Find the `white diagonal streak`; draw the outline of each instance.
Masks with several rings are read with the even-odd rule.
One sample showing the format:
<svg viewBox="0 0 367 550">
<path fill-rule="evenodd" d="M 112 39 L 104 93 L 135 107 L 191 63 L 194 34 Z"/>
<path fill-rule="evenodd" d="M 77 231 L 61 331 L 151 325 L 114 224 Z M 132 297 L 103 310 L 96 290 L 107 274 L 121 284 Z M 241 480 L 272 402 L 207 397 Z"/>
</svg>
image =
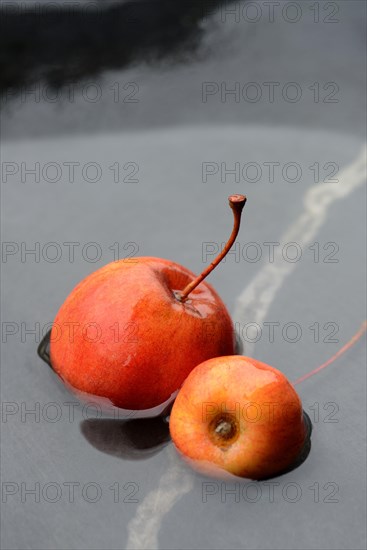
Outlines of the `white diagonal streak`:
<svg viewBox="0 0 367 550">
<path fill-rule="evenodd" d="M 193 476 L 179 459 L 172 445 L 167 448 L 167 453 L 169 460 L 169 464 L 167 469 L 160 479 L 158 487 L 147 494 L 144 499 L 138 507 L 135 515 L 128 525 L 128 538 L 126 550 L 154 550 L 159 548 L 158 543 L 158 534 L 163 518 L 171 509 L 174 505 L 182 496 L 190 491 L 193 485 Z"/>
<path fill-rule="evenodd" d="M 280 242 L 287 243 L 294 242 L 304 249 L 315 237 L 321 225 L 325 222 L 328 210 L 334 202 L 341 199 L 349 194 L 366 180 L 366 144 L 360 153 L 354 162 L 343 169 L 339 175 L 339 181 L 334 183 L 325 182 L 317 186 L 313 186 L 304 196 L 304 210 L 301 215 L 287 230 L 281 237 Z M 243 324 L 250 321 L 259 324 L 264 320 L 277 292 L 287 278 L 295 268 L 296 264 L 284 261 L 281 247 L 277 247 L 274 252 L 274 262 L 265 265 L 237 298 L 237 304 L 234 314 L 234 321 Z M 246 355 L 251 355 L 251 344 L 246 345 Z"/>
</svg>

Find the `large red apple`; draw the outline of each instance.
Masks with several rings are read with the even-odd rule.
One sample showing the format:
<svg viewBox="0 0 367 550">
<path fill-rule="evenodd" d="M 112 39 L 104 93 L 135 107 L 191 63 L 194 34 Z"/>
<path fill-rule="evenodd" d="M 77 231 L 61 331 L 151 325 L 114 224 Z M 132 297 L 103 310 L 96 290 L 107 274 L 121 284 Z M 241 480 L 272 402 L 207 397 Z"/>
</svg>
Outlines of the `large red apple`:
<svg viewBox="0 0 367 550">
<path fill-rule="evenodd" d="M 183 456 L 188 458 L 192 464 L 205 473 L 216 473 L 225 471 L 238 476 L 254 479 L 265 479 L 281 473 L 293 466 L 304 450 L 308 440 L 309 431 L 304 419 L 301 401 L 293 387 L 282 373 L 270 366 L 248 357 L 236 355 L 210 359 L 197 366 L 190 374 L 184 383 L 177 396 L 170 415 L 170 430 L 173 441 Z"/>
<path fill-rule="evenodd" d="M 53 368 L 68 384 L 81 391 L 107 398 L 116 406 L 128 409 L 147 409 L 163 403 L 180 387 L 191 370 L 205 359 L 234 353 L 234 329 L 229 315 L 223 302 L 213 288 L 204 282 L 191 292 L 190 298 L 182 303 L 174 294 L 195 279 L 195 275 L 185 268 L 167 260 L 150 257 L 139 257 L 134 264 L 123 261 L 111 263 L 93 273 L 77 285 L 65 301 L 55 318 L 50 341 L 50 355 Z"/>
<path fill-rule="evenodd" d="M 234 327 L 224 304 L 213 288 L 203 280 L 225 255 L 234 241 L 239 228 L 241 211 L 246 201 L 243 195 L 230 196 L 230 205 L 234 213 L 234 229 L 226 247 L 214 262 L 198 277 L 184 267 L 168 260 L 151 257 L 143 257 L 111 263 L 93 273 L 77 285 L 61 307 L 54 321 L 50 339 L 50 359 L 53 368 L 69 386 L 80 392 L 106 398 L 117 407 L 137 410 L 153 408 L 165 402 L 179 388 L 192 369 L 204 360 L 221 355 L 229 355 L 235 353 Z"/>
</svg>

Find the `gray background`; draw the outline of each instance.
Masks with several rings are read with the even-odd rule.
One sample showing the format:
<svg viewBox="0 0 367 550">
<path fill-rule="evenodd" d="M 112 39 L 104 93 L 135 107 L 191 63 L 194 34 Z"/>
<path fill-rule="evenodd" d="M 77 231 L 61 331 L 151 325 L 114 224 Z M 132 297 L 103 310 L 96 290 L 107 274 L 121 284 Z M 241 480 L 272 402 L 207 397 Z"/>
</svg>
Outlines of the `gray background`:
<svg viewBox="0 0 367 550">
<path fill-rule="evenodd" d="M 247 352 L 281 370 L 293 381 L 327 360 L 351 338 L 365 318 L 365 190 L 360 160 L 365 143 L 365 2 L 337 2 L 337 23 L 325 24 L 326 2 L 320 2 L 320 22 L 315 24 L 309 2 L 302 2 L 302 19 L 293 25 L 278 15 L 271 24 L 261 1 L 263 15 L 257 23 L 223 17 L 221 9 L 203 23 L 206 34 L 193 59 L 138 66 L 119 72 L 106 72 L 92 82 L 99 85 L 103 95 L 95 104 L 86 100 L 77 84 L 74 103 L 64 98 L 56 102 L 13 99 L 5 105 L 2 115 L 2 162 L 14 162 L 20 173 L 2 179 L 2 241 L 28 245 L 58 242 L 63 254 L 57 263 L 15 254 L 2 263 L 2 327 L 19 327 L 17 335 L 3 337 L 1 363 L 2 420 L 1 427 L 2 488 L 1 541 L 3 549 L 232 548 L 361 549 L 366 545 L 365 516 L 366 479 L 365 466 L 365 349 L 362 340 L 323 372 L 296 387 L 314 424 L 311 455 L 300 468 L 275 480 L 273 499 L 268 485 L 229 480 L 225 485 L 194 473 L 177 457 L 171 443 L 137 454 L 111 423 L 105 433 L 97 422 L 89 424 L 95 446 L 82 433 L 86 418 L 96 416 L 67 391 L 36 353 L 38 336 L 22 335 L 21 322 L 29 328 L 51 322 L 63 300 L 80 279 L 113 259 L 112 245 L 118 241 L 122 257 L 133 250 L 125 246 L 131 242 L 140 255 L 167 257 L 199 272 L 204 268 L 203 243 L 223 243 L 230 232 L 231 219 L 226 196 L 237 191 L 248 196 L 239 239 L 240 256 L 232 255 L 209 277 L 242 330 L 250 322 L 258 322 L 263 333 L 254 346 L 245 341 Z M 265 242 L 282 240 L 293 227 L 295 240 L 301 243 L 302 256 L 267 303 L 263 317 L 259 314 L 264 288 L 259 287 L 259 302 L 255 283 L 269 264 Z M 303 97 L 293 104 L 277 93 L 273 104 L 264 97 L 257 102 L 221 100 L 219 94 L 202 103 L 201 87 L 203 82 L 242 83 L 297 82 Z M 262 177 L 256 183 L 217 174 L 202 182 L 202 162 L 235 164 L 253 162 L 262 168 Z M 307 198 L 321 185 L 327 199 L 312 204 L 313 219 L 322 220 L 314 235 L 298 238 L 301 216 L 308 208 Z M 301 167 L 300 180 L 290 183 L 279 173 L 271 184 L 263 162 L 296 163 Z M 38 161 L 42 169 L 50 161 L 62 167 L 59 181 L 51 183 L 52 171 L 36 183 L 30 174 L 21 182 L 21 162 L 29 167 Z M 278 330 L 272 343 L 263 322 L 297 323 L 303 331 L 297 343 L 289 343 Z M 110 86 L 134 81 L 139 87 L 138 103 L 114 102 Z M 125 162 L 138 164 L 137 183 L 114 182 L 110 166 L 119 161 L 123 177 Z M 80 169 L 88 162 L 99 163 L 101 181 L 89 182 Z M 97 242 L 103 254 L 94 264 L 81 253 L 85 243 Z M 245 251 L 248 242 L 257 242 L 263 254 L 258 262 L 250 262 Z M 338 164 L 337 183 L 324 182 L 326 162 Z M 336 103 L 324 103 L 326 82 L 338 84 Z M 324 261 L 328 252 L 323 246 L 331 242 L 338 246 L 334 264 Z M 98 502 L 90 502 L 95 494 L 85 492 L 88 483 L 98 484 L 101 493 Z M 78 242 L 74 262 L 70 262 L 64 242 Z M 80 162 L 72 183 L 64 162 Z M 328 322 L 337 326 L 336 342 L 327 342 Z M 276 277 L 291 263 L 276 257 Z M 321 101 L 317 103 L 309 86 L 319 81 Z M 40 486 L 40 502 L 23 490 Z M 316 263 L 310 246 L 317 242 L 320 247 L 320 261 Z M 311 164 L 320 164 L 320 181 L 315 184 Z M 310 326 L 318 322 L 321 340 L 317 343 Z M 50 502 L 55 494 L 48 484 L 61 488 L 60 500 Z M 40 408 L 40 416 L 24 415 L 24 409 Z M 74 503 L 65 484 L 76 483 Z M 252 298 L 239 298 L 244 289 L 249 287 Z M 74 417 L 70 419 L 68 402 L 75 402 Z M 56 409 L 62 413 L 58 422 L 51 421 Z M 132 489 L 136 488 L 135 502 L 127 502 Z M 121 489 L 116 503 L 111 486 Z M 240 491 L 239 498 L 225 491 L 235 488 Z M 11 486 L 17 491 L 13 496 L 5 493 Z M 346 190 L 336 198 L 334 188 Z"/>
</svg>

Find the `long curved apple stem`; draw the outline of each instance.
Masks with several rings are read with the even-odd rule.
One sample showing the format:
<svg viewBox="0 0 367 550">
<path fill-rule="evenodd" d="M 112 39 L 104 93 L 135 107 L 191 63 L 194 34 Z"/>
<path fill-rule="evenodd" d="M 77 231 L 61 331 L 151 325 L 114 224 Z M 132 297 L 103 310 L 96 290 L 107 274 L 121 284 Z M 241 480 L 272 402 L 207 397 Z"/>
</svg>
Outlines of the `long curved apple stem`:
<svg viewBox="0 0 367 550">
<path fill-rule="evenodd" d="M 234 224 L 232 232 L 228 241 L 222 251 L 208 267 L 195 279 L 185 287 L 178 297 L 181 302 L 185 301 L 190 293 L 208 276 L 226 255 L 231 248 L 235 241 L 239 231 L 242 210 L 247 200 L 247 198 L 243 195 L 236 194 L 229 196 L 228 200 L 234 216 Z"/>
</svg>

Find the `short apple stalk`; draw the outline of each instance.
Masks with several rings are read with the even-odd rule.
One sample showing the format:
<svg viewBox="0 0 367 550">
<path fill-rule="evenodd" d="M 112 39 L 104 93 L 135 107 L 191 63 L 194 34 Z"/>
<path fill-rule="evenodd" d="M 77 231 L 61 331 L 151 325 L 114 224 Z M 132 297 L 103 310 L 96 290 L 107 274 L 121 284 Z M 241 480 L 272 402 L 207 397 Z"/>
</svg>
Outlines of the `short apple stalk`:
<svg viewBox="0 0 367 550">
<path fill-rule="evenodd" d="M 187 299 L 189 294 L 207 277 L 228 253 L 235 241 L 239 231 L 242 211 L 247 199 L 244 195 L 237 194 L 229 196 L 228 200 L 234 216 L 234 224 L 232 232 L 228 241 L 220 254 L 213 261 L 199 276 L 186 286 L 182 292 L 176 292 L 175 295 L 179 301 L 183 302 Z"/>
</svg>

